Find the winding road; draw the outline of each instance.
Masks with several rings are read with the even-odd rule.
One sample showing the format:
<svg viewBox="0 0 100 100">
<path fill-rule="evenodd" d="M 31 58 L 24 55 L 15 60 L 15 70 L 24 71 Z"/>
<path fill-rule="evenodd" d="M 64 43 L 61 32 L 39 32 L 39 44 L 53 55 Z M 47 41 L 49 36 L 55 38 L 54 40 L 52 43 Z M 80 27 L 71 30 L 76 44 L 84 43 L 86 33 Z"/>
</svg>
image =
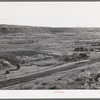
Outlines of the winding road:
<svg viewBox="0 0 100 100">
<path fill-rule="evenodd" d="M 48 76 L 61 71 L 69 70 L 74 68 L 81 67 L 87 65 L 94 64 L 92 63 L 100 62 L 100 58 L 92 60 L 91 60 L 84 62 L 73 62 L 69 64 L 68 63 L 66 64 L 60 65 L 50 69 L 46 70 L 31 74 L 32 75 L 21 76 L 16 78 L 10 79 L 4 81 L 0 81 L 0 88 L 1 88 L 13 85 L 22 83 L 27 82 L 33 80 L 35 80 L 37 78 Z"/>
</svg>

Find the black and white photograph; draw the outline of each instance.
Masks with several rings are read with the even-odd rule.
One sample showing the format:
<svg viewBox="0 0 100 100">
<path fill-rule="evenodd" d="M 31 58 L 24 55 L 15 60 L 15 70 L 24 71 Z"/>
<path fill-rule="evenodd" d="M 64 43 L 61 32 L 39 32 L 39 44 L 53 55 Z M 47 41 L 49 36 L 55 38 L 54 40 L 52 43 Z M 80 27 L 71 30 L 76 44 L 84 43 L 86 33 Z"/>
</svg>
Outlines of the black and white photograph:
<svg viewBox="0 0 100 100">
<path fill-rule="evenodd" d="M 0 90 L 100 90 L 100 2 L 0 2 Z"/>
</svg>

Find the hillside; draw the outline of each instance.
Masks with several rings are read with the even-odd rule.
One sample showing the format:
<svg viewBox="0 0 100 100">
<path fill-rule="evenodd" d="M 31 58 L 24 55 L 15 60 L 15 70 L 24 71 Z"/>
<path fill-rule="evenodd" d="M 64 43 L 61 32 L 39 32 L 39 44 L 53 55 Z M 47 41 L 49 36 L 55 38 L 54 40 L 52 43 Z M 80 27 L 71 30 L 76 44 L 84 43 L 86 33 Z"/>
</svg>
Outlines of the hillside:
<svg viewBox="0 0 100 100">
<path fill-rule="evenodd" d="M 77 32 L 84 31 L 84 29 L 80 28 L 75 29 L 77 28 L 58 28 L 44 27 L 36 27 L 32 26 L 34 27 L 30 26 L 26 26 L 14 25 L 0 25 L 0 33 L 2 34 L 3 33 L 7 34 L 11 33 L 15 34 L 16 33 L 49 33 L 47 32 L 52 33 L 66 32 L 76 33 Z"/>
<path fill-rule="evenodd" d="M 72 65 L 68 67 L 71 67 L 73 71 L 71 72 L 66 71 L 64 74 L 62 70 L 61 72 L 62 74 L 57 73 L 56 72 L 57 76 L 62 77 L 62 75 L 66 75 L 64 76 L 65 79 L 71 81 L 69 80 L 70 78 L 74 81 L 69 84 L 66 83 L 70 83 L 66 81 L 63 82 L 62 79 L 58 79 L 58 81 L 61 80 L 62 84 L 60 82 L 62 90 L 63 89 L 70 89 L 72 83 L 73 89 L 83 88 L 83 87 L 73 86 L 76 84 L 82 79 L 79 79 L 77 83 L 77 70 L 79 74 L 81 73 L 80 67 L 81 69 L 82 66 L 82 70 L 87 70 L 83 68 L 85 67 L 81 65 L 76 62 L 84 61 L 84 60 L 88 62 L 85 62 L 85 63 L 87 67 L 92 67 L 88 64 L 90 60 L 93 64 L 93 61 L 97 60 L 97 64 L 99 63 L 100 55 L 100 28 L 68 28 L 70 27 L 64 28 L 44 27 L 25 26 L 15 25 L 0 25 L 0 60 L 4 59 L 4 60 L 9 62 L 13 65 L 10 68 L 2 66 L 3 65 L 1 62 L 0 77 L 0 81 L 4 81 L 9 79 L 21 77 L 30 75 L 36 73 L 38 73 L 45 70 L 46 71 L 54 69 L 58 67 L 60 67 L 67 64 L 72 64 Z M 44 87 L 45 86 L 41 87 L 40 88 L 40 83 L 39 86 L 33 87 L 34 83 L 30 89 L 52 89 L 52 88 L 57 89 L 61 89 L 56 86 L 55 87 L 56 81 L 56 75 L 54 78 L 51 70 L 51 74 L 46 78 L 50 77 L 50 79 L 54 81 L 54 87 L 51 86 L 50 88 L 48 86 Z M 76 68 L 76 70 L 74 70 L 74 63 L 76 63 L 76 66 L 79 66 L 79 68 Z M 99 66 L 95 65 L 94 65 L 93 69 L 98 68 L 99 70 Z M 63 87 L 62 88 L 63 84 L 68 84 L 68 87 Z M 20 69 L 17 68 L 17 71 L 15 67 L 21 65 Z M 49 81 L 43 77 L 43 80 L 48 81 L 47 86 L 49 83 Z M 84 82 L 82 83 L 84 87 L 85 82 L 84 78 L 83 80 Z M 75 73 L 75 80 L 72 79 Z M 18 85 L 18 89 L 23 88 L 24 90 L 24 87 L 19 87 Z M 98 72 L 95 71 L 96 76 Z M 69 77 L 65 77 L 67 76 L 69 73 Z M 45 84 L 45 82 L 41 83 L 41 84 Z M 27 84 L 25 84 L 25 87 L 27 87 Z M 7 75 L 6 72 L 9 71 Z"/>
<path fill-rule="evenodd" d="M 73 50 L 73 46 L 75 46 L 74 42 L 78 40 L 86 40 L 91 41 L 98 39 L 100 39 L 100 28 L 60 28 L 42 27 L 37 27 L 27 26 L 9 25 L 0 25 L 0 45 L 1 51 L 11 51 L 22 50 L 26 50 L 43 51 L 53 53 L 55 54 L 55 51 L 58 54 L 62 52 L 62 51 L 66 51 L 66 49 L 71 50 Z"/>
</svg>

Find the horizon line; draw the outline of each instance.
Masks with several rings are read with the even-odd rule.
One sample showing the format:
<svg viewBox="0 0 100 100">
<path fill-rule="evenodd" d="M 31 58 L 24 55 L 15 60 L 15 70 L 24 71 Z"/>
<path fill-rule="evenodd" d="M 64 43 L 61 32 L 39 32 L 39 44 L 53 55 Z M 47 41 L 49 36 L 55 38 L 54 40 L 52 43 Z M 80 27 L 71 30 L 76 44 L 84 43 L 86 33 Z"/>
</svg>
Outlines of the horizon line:
<svg viewBox="0 0 100 100">
<path fill-rule="evenodd" d="M 41 27 L 46 28 L 100 28 L 100 26 L 50 26 L 42 25 L 44 26 L 40 25 L 30 25 L 24 24 L 26 25 L 20 24 L 0 24 L 1 25 L 16 26 L 20 26 L 27 27 L 39 27 L 43 28 Z"/>
</svg>

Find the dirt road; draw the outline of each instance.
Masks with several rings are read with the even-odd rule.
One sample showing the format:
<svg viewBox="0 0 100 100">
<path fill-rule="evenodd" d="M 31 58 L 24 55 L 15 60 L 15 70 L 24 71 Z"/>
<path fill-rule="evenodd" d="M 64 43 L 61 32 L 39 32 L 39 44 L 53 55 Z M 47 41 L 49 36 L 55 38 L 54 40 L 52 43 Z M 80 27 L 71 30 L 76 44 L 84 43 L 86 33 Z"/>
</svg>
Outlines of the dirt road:
<svg viewBox="0 0 100 100">
<path fill-rule="evenodd" d="M 37 78 L 48 76 L 54 73 L 56 73 L 62 71 L 69 70 L 74 68 L 81 67 L 83 66 L 92 64 L 100 61 L 100 58 L 92 60 L 85 62 L 80 62 L 82 63 L 75 62 L 68 64 L 69 63 L 61 65 L 50 69 L 46 70 L 36 73 L 29 75 L 18 77 L 19 78 L 10 79 L 3 81 L 0 82 L 0 88 L 1 88 L 13 85 L 22 83 L 27 82 L 33 80 L 35 80 Z"/>
</svg>

